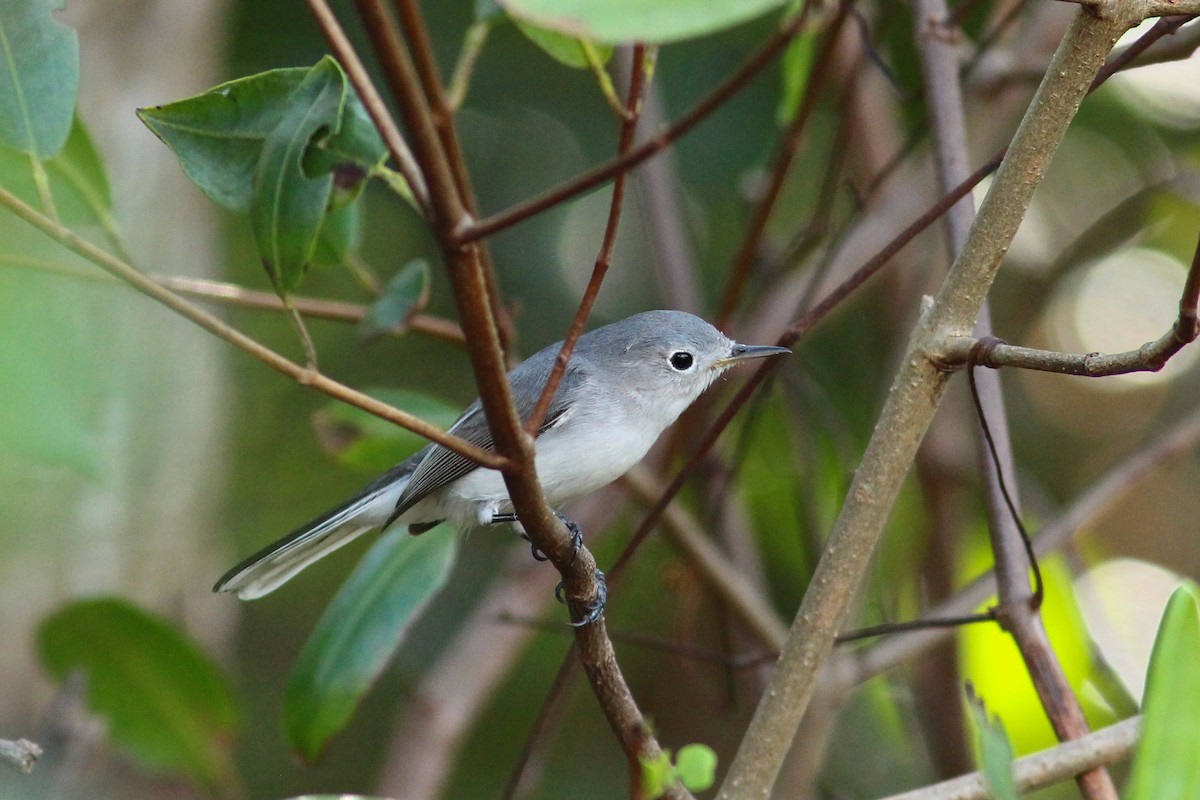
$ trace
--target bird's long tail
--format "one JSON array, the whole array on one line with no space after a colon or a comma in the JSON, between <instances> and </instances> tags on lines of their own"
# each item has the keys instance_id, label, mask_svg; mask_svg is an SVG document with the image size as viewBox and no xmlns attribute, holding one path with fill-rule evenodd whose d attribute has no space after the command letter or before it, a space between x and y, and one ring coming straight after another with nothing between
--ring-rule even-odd
<instances>
[{"instance_id":1,"label":"bird's long tail","mask_svg":"<svg viewBox=\"0 0 1200 800\"><path fill-rule=\"evenodd\" d=\"M363 493L308 523L249 557L222 576L213 587L215 592L233 592L242 600L258 598L274 590L305 568L366 532L380 525L388 518L406 481L382 485L372 484Z\"/></svg>"}]
</instances>

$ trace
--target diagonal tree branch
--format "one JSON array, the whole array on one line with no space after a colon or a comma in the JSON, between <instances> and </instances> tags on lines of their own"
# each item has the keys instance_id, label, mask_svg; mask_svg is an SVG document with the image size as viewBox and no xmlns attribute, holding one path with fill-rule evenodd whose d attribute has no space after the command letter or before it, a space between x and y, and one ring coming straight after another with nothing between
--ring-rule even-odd
<instances>
[{"instance_id":1,"label":"diagonal tree branch","mask_svg":"<svg viewBox=\"0 0 1200 800\"><path fill-rule=\"evenodd\" d=\"M840 622L860 582L912 460L944 392L947 378L928 355L943 338L969 331L1045 169L1117 37L1139 20L1126 11L1119 17L1099 18L1084 10L1075 16L1018 130L960 254L928 312L918 324L842 509L797 616L766 694L766 701L760 704L718 794L724 800L759 798L768 795L815 687L819 666L828 656Z\"/></svg>"},{"instance_id":2,"label":"diagonal tree branch","mask_svg":"<svg viewBox=\"0 0 1200 800\"><path fill-rule=\"evenodd\" d=\"M485 466L497 469L508 462L504 457L494 452L487 451L446 432L415 416L394 408L322 374L295 363L241 332L157 282L134 267L104 251L74 232L30 207L10 192L0 187L0 205L74 253L96 265L111 275L279 372L302 384L394 423Z\"/></svg>"}]
</instances>

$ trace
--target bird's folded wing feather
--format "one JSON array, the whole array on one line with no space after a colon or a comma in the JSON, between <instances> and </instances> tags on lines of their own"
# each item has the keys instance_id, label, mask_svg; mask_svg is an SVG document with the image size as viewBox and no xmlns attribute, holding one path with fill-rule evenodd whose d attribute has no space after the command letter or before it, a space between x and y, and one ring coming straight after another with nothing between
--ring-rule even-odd
<instances>
[{"instance_id":1,"label":"bird's folded wing feather","mask_svg":"<svg viewBox=\"0 0 1200 800\"><path fill-rule=\"evenodd\" d=\"M476 463L466 457L434 444L414 472L389 522L394 520L430 494L462 477L477 467ZM553 362L554 353L549 353L549 359L544 358L545 350L520 365L508 375L519 417L524 420L531 414L543 387L549 368L545 361ZM585 367L573 359L557 389L538 434L554 426L570 406L581 385ZM494 449L494 443L480 401L476 399L448 431L475 445L490 451Z\"/></svg>"}]
</instances>

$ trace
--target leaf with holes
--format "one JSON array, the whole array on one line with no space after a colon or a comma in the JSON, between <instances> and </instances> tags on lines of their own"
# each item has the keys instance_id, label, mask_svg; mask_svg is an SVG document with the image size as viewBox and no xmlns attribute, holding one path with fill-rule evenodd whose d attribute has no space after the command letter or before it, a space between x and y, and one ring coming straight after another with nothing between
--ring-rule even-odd
<instances>
[{"instance_id":1,"label":"leaf with holes","mask_svg":"<svg viewBox=\"0 0 1200 800\"><path fill-rule=\"evenodd\" d=\"M276 69L224 83L191 98L141 109L137 113L142 122L174 152L184 172L213 202L235 212L245 212L250 208L254 175L267 138L288 110L290 97L314 69L328 69L324 61L313 68L290 68ZM346 201L355 195L363 180L386 159L386 150L356 94L348 90L338 134L326 138L306 152L306 166L312 174L334 173L336 187L346 193ZM337 63L327 59L340 72Z\"/></svg>"},{"instance_id":2,"label":"leaf with holes","mask_svg":"<svg viewBox=\"0 0 1200 800\"><path fill-rule=\"evenodd\" d=\"M345 78L334 60L326 58L310 71L288 99L288 104L275 127L267 136L255 171L250 202L250 219L261 261L280 296L290 294L299 284L316 247L317 238L329 206L334 180L331 174L312 174L305 167L305 154L311 144L337 133L346 95Z\"/></svg>"}]
</instances>

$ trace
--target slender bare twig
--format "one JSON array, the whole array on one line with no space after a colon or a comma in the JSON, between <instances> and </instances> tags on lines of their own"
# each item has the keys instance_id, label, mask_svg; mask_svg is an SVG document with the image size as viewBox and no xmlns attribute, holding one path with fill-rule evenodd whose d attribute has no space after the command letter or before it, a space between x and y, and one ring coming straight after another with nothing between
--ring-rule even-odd
<instances>
[{"instance_id":1,"label":"slender bare twig","mask_svg":"<svg viewBox=\"0 0 1200 800\"><path fill-rule=\"evenodd\" d=\"M592 272L573 319L537 402L525 424L526 431L532 435L541 428L551 402L569 362L571 353L583 329L610 265L618 229L628 172L621 172L614 179L608 219ZM631 70L626 102L618 142L618 157L629 151L633 144L638 121L645 76L644 49L643 45L635 45L631 51Z\"/></svg>"},{"instance_id":2,"label":"slender bare twig","mask_svg":"<svg viewBox=\"0 0 1200 800\"><path fill-rule=\"evenodd\" d=\"M733 96L779 54L802 27L803 17L796 14L736 71L705 98L664 131L640 144L625 155L591 169L569 181L536 197L513 206L508 209L465 226L458 232L460 244L475 241L512 226L553 206L586 192L619 174L627 171L674 143Z\"/></svg>"},{"instance_id":3,"label":"slender bare twig","mask_svg":"<svg viewBox=\"0 0 1200 800\"><path fill-rule=\"evenodd\" d=\"M1033 560L1037 586L1030 590L1027 555L1032 556L1015 492L1015 468L999 376L989 372L978 377L973 370L968 373L971 391L979 412L979 428L983 438L979 461L986 501L988 528L996 565L995 569L1000 589L998 605L989 611L1011 633L1033 682L1051 725L1061 740L1078 739L1090 732L1081 709L1042 625L1040 611L1042 588L1040 572ZM954 31L940 22L948 16L945 0L919 0L916 8L918 49L926 79L926 93L940 180L944 188L958 183L968 170L966 124ZM958 254L967 240L974 215L971 204L963 202L951 209L945 217L953 256ZM1105 768L1099 766L1076 777L1085 798L1116 798L1116 790ZM977 335L988 336L992 332L987 300L983 298L975 327Z\"/></svg>"},{"instance_id":4,"label":"slender bare twig","mask_svg":"<svg viewBox=\"0 0 1200 800\"><path fill-rule=\"evenodd\" d=\"M978 364L996 369L1007 366L1086 377L1102 377L1148 371L1157 372L1186 345L1194 341L1200 331L1197 316L1197 302L1200 297L1200 244L1197 245L1179 304L1179 314L1171 329L1158 339L1147 343L1135 350L1114 354L1072 354L1014 346L994 338L976 341L963 337L952 338L946 351L947 364L957 365L960 353L969 353L972 347L983 344Z\"/></svg>"},{"instance_id":5,"label":"slender bare twig","mask_svg":"<svg viewBox=\"0 0 1200 800\"><path fill-rule=\"evenodd\" d=\"M42 754L42 748L35 743L25 739L12 740L0 739L0 762L4 762L21 773L26 774L32 772L37 760Z\"/></svg>"},{"instance_id":6,"label":"slender bare twig","mask_svg":"<svg viewBox=\"0 0 1200 800\"><path fill-rule=\"evenodd\" d=\"M282 312L284 308L279 297L273 293L248 289L237 284L198 278L150 274L151 279L181 295L247 308ZM292 295L291 300L296 310L305 317L345 322L361 322L370 310L365 304ZM418 312L402 322L392 333L416 332L459 345L466 344L461 328L450 320Z\"/></svg>"},{"instance_id":7,"label":"slender bare twig","mask_svg":"<svg viewBox=\"0 0 1200 800\"><path fill-rule=\"evenodd\" d=\"M1131 755L1138 740L1141 717L1133 717L1082 737L1013 761L1013 775L1018 791L1023 793L1046 787L1080 774L1124 760ZM889 797L883 800L985 800L992 795L986 780L980 771L947 781Z\"/></svg>"},{"instance_id":8,"label":"slender bare twig","mask_svg":"<svg viewBox=\"0 0 1200 800\"><path fill-rule=\"evenodd\" d=\"M726 327L734 312L758 255L765 229L789 173L791 165L804 140L804 135L821 90L825 84L825 73L829 66L848 11L848 1L842 0L833 21L825 32L821 46L814 58L805 87L801 103L781 138L770 172L770 178L754 206L751 217L733 261L718 307L715 324L719 328ZM806 1L797 16L804 17L810 12L812 3Z\"/></svg>"},{"instance_id":9,"label":"slender bare twig","mask_svg":"<svg viewBox=\"0 0 1200 800\"><path fill-rule=\"evenodd\" d=\"M414 64L432 116L432 121L455 179L459 195L468 214L473 217L478 215L477 200L457 134L453 107L440 76L428 31L416 0L393 0L402 30L409 43ZM479 248L478 252L491 310L506 359L510 359L515 338L513 323L502 301L490 250L486 245Z\"/></svg>"},{"instance_id":10,"label":"slender bare twig","mask_svg":"<svg viewBox=\"0 0 1200 800\"><path fill-rule=\"evenodd\" d=\"M132 266L104 251L67 228L51 220L30 207L10 192L0 187L0 205L73 252L144 294L279 372L300 383L401 426L487 467L499 468L507 464L507 459L497 453L485 450L446 432L415 416L394 408L319 373L298 365L220 320L152 279Z\"/></svg>"},{"instance_id":11,"label":"slender bare twig","mask_svg":"<svg viewBox=\"0 0 1200 800\"><path fill-rule=\"evenodd\" d=\"M425 215L430 213L428 190L424 177L415 161L409 148L357 53L325 0L307 0L309 7L334 54L343 67L400 171Z\"/></svg>"}]
</instances>

